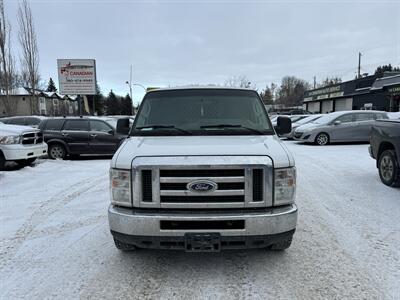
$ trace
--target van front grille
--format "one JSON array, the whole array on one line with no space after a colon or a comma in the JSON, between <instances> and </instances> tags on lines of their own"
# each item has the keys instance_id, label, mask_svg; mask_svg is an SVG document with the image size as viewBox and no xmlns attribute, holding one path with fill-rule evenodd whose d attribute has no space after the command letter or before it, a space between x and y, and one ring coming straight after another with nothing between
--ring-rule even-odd
<instances>
[{"instance_id":1,"label":"van front grille","mask_svg":"<svg viewBox=\"0 0 400 300\"><path fill-rule=\"evenodd\" d=\"M266 204L272 205L272 167L261 165L223 165L219 166L205 165L196 165L196 167L182 168L181 166L167 165L166 167L158 166L147 166L139 169L138 176L134 176L135 180L133 194L138 187L141 191L136 199L138 207L149 208L178 209L205 209L260 207L266 206Z\"/></svg>"}]
</instances>

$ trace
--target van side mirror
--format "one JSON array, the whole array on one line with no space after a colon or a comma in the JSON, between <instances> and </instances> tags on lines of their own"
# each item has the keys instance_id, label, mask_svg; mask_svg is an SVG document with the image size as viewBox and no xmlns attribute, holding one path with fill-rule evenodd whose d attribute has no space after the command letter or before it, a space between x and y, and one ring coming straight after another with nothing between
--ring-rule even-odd
<instances>
[{"instance_id":1,"label":"van side mirror","mask_svg":"<svg viewBox=\"0 0 400 300\"><path fill-rule=\"evenodd\" d=\"M336 126L341 124L341 121L337 120L336 122L335 120L333 124Z\"/></svg>"},{"instance_id":2,"label":"van side mirror","mask_svg":"<svg viewBox=\"0 0 400 300\"><path fill-rule=\"evenodd\" d=\"M117 120L116 132L123 135L127 135L129 134L130 126L129 122L129 118L122 118Z\"/></svg>"},{"instance_id":3,"label":"van side mirror","mask_svg":"<svg viewBox=\"0 0 400 300\"><path fill-rule=\"evenodd\" d=\"M278 135L282 135L290 133L292 130L292 124L291 119L287 117L279 116L277 119L277 125L275 126L275 130Z\"/></svg>"}]
</instances>

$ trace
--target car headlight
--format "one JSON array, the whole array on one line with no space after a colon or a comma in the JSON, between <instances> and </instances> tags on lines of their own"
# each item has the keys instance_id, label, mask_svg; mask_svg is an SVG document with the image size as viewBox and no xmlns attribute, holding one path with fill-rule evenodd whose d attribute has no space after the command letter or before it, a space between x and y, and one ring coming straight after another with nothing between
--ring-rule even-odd
<instances>
[{"instance_id":1,"label":"car headlight","mask_svg":"<svg viewBox=\"0 0 400 300\"><path fill-rule=\"evenodd\" d=\"M296 171L295 167L290 167L292 168L275 169L275 197L274 204L275 206L289 204L294 203L295 198L296 182Z\"/></svg>"},{"instance_id":2,"label":"car headlight","mask_svg":"<svg viewBox=\"0 0 400 300\"><path fill-rule=\"evenodd\" d=\"M19 144L20 142L20 137L19 135L15 135L13 136L0 136L0 144Z\"/></svg>"},{"instance_id":3,"label":"car headlight","mask_svg":"<svg viewBox=\"0 0 400 300\"><path fill-rule=\"evenodd\" d=\"M114 169L110 169L110 178L111 200L112 204L129 207L132 207L131 196L131 171L129 170Z\"/></svg>"}]
</instances>

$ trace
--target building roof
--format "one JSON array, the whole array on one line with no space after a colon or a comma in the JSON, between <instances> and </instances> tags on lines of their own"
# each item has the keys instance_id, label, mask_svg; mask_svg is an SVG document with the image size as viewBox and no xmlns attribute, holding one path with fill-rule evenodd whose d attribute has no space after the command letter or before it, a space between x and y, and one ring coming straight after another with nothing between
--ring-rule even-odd
<instances>
[{"instance_id":1,"label":"building roof","mask_svg":"<svg viewBox=\"0 0 400 300\"><path fill-rule=\"evenodd\" d=\"M400 75L393 75L395 76L390 76L376 79L371 88L371 90L379 90L384 88L385 87L395 85L400 85Z\"/></svg>"}]
</instances>

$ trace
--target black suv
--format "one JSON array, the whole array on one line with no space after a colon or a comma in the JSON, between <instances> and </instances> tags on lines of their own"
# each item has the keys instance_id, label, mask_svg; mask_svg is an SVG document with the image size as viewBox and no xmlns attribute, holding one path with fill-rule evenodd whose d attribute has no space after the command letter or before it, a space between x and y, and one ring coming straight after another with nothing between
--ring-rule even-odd
<instances>
[{"instance_id":1,"label":"black suv","mask_svg":"<svg viewBox=\"0 0 400 300\"><path fill-rule=\"evenodd\" d=\"M66 117L68 118L46 118L39 126L43 133L45 142L48 144L48 154L51 159L63 159L68 155L77 155L86 154L91 155L96 154L109 155L113 155L121 143L127 136L127 131L121 135L122 130L117 130L109 123L102 119L98 118ZM129 120L125 121L129 124Z\"/></svg>"}]
</instances>

